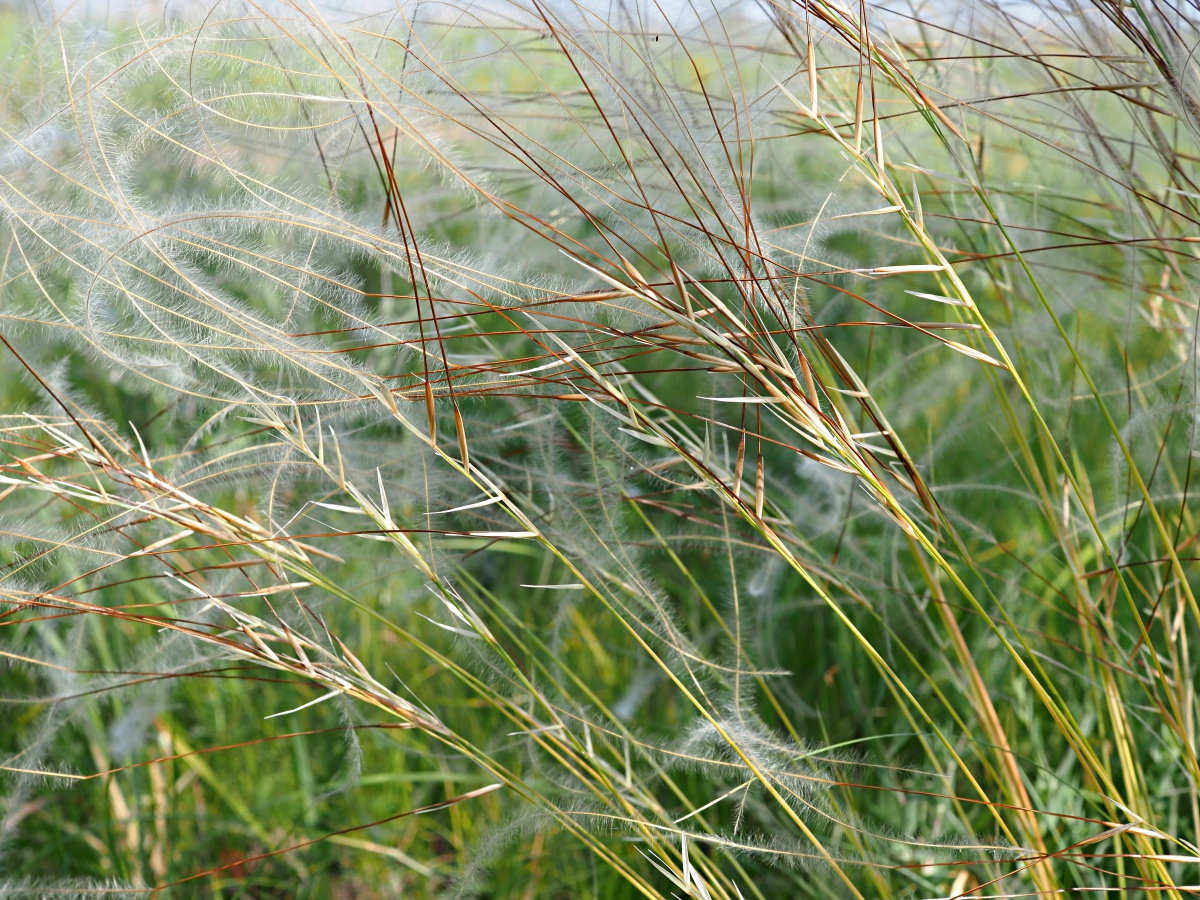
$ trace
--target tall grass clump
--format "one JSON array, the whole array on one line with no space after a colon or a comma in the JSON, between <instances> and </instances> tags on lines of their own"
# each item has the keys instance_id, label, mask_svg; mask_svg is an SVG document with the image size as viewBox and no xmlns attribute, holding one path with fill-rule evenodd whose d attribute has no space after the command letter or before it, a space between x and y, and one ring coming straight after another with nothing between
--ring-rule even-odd
<instances>
[{"instance_id":1,"label":"tall grass clump","mask_svg":"<svg viewBox=\"0 0 1200 900\"><path fill-rule=\"evenodd\" d=\"M0 11L0 487L0 896L842 898L1102 895L1182 898L1200 892L1196 475L1200 436L1196 261L1200 246L1200 6L1163 0L882 4L770 0L724 4L528 0L330 4L296 0L74 6L54 0Z\"/></svg>"}]
</instances>

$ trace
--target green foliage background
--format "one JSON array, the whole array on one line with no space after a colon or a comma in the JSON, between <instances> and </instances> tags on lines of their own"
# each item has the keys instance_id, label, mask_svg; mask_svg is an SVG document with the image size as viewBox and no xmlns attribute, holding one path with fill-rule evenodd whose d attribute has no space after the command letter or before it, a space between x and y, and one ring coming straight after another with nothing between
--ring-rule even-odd
<instances>
[{"instance_id":1,"label":"green foliage background","mask_svg":"<svg viewBox=\"0 0 1200 900\"><path fill-rule=\"evenodd\" d=\"M369 15L289 3L113 12L104 23L53 4L0 12L0 401L0 703L0 895L258 897L1006 897L1101 889L1123 896L1189 896L1199 860L1195 584L1197 104L1190 47L1200 13L1168 3L890 10L815 3L675 9L510 4L456 9L421 2Z\"/></svg>"}]
</instances>

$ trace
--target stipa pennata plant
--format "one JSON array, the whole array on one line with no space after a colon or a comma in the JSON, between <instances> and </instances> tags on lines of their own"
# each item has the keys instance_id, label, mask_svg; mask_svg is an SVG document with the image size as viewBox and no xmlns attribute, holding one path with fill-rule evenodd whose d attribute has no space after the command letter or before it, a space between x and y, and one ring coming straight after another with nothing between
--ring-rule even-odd
<instances>
[{"instance_id":1,"label":"stipa pennata plant","mask_svg":"<svg viewBox=\"0 0 1200 900\"><path fill-rule=\"evenodd\" d=\"M578 889L660 896L1006 896L1126 888L1182 896L1197 858L1191 482L1195 301L1189 275L1195 197L1186 8L1021 10L975 5L970 22L825 2L707 10L531 5L459 9L419 3L373 17L286 3L150 19L135 10L100 33L45 13L7 70L0 197L6 229L3 310L15 408L4 422L5 618L21 673L11 692L49 707L43 724L13 727L9 822L44 828L32 778L99 784L112 837L62 826L95 860L63 874L123 877L131 890L274 879L295 889L351 852L380 860L373 877L468 894ZM207 818L210 798L229 812L250 844L230 853L175 824ZM305 739L344 732L320 791ZM294 750L296 791L279 789L277 746ZM182 720L168 710L163 686L195 702ZM216 765L247 748L251 774ZM72 759L66 734L82 734L89 754ZM223 703L256 711L232 725ZM17 830L8 857L30 855ZM313 723L278 735L275 720Z\"/></svg>"}]
</instances>

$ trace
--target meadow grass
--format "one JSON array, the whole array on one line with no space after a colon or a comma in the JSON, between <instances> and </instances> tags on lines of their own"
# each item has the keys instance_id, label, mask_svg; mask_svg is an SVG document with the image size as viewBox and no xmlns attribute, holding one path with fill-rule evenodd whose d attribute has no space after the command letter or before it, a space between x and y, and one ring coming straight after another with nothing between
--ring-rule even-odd
<instances>
[{"instance_id":1,"label":"meadow grass","mask_svg":"<svg viewBox=\"0 0 1200 900\"><path fill-rule=\"evenodd\" d=\"M0 893L5 896L352 897L1025 897L1083 893L1182 898L1199 891L1195 566L1196 324L1196 7L1162 2L904 7L825 3L661 7L531 2L462 6L421 2L374 11L288 2L96 12L44 4L2 14L0 99L0 397L0 652L6 660L0 740Z\"/></svg>"}]
</instances>

